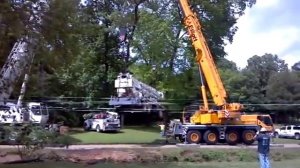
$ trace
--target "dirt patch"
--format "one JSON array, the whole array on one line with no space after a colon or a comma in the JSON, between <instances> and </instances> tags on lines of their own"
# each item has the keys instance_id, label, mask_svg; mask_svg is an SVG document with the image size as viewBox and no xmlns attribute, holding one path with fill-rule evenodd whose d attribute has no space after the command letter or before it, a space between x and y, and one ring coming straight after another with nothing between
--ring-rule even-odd
<instances>
[{"instance_id":1,"label":"dirt patch","mask_svg":"<svg viewBox=\"0 0 300 168\"><path fill-rule=\"evenodd\" d=\"M130 162L137 158L137 155L133 153L128 151L110 150L77 150L75 151L71 151L59 152L58 155L60 155L64 160L68 160L74 162L83 162L91 160L108 161L108 160L118 162Z\"/></svg>"},{"instance_id":2,"label":"dirt patch","mask_svg":"<svg viewBox=\"0 0 300 168\"><path fill-rule=\"evenodd\" d=\"M60 161L64 161L83 164L95 164L100 162L119 163L149 163L151 164L161 162L196 162L200 163L203 162L218 161L222 162L224 161L228 162L241 161L250 161L257 160L257 155L255 151L251 151L242 149L233 150L222 150L216 149L212 150L204 149L197 150L189 149L147 149L121 148L115 149L108 148L104 149L89 149L81 150L83 149L73 150L65 150L61 149L57 150L44 149L38 152L35 156L40 156L41 160ZM272 150L272 160L277 161L291 159L295 159L299 158L298 150L285 150L279 149L281 150ZM21 158L15 153L9 152L6 153L2 151L0 153L0 163L17 160Z\"/></svg>"},{"instance_id":3,"label":"dirt patch","mask_svg":"<svg viewBox=\"0 0 300 168\"><path fill-rule=\"evenodd\" d=\"M21 157L19 155L15 154L13 154L1 153L0 156L0 164L3 163L16 161L21 160Z\"/></svg>"},{"instance_id":4,"label":"dirt patch","mask_svg":"<svg viewBox=\"0 0 300 168\"><path fill-rule=\"evenodd\" d=\"M48 160L49 159L53 160L53 158L60 158L60 160L63 160L78 163L82 163L93 164L99 162L154 162L161 161L163 157L162 156L160 152L153 150L155 151L148 151L150 150L144 151L138 150L124 149L120 150L112 149L95 149L91 150L74 150L62 151L64 150L52 152L54 151L49 152L44 156L48 156ZM51 152L51 156L49 155Z\"/></svg>"}]
</instances>

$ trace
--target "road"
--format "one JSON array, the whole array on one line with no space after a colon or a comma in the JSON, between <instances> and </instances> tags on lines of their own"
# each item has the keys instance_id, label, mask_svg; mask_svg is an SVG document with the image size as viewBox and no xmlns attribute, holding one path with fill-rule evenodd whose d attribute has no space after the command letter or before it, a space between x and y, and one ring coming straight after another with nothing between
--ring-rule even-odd
<instances>
[{"instance_id":1,"label":"road","mask_svg":"<svg viewBox=\"0 0 300 168\"><path fill-rule=\"evenodd\" d=\"M67 150L76 150L97 149L134 149L138 148L142 149L144 148L161 149L182 148L208 148L231 149L242 149L253 148L257 148L257 146L255 145L246 146L244 145L238 145L234 146L226 145L211 145L187 144L189 145L184 144L164 145L149 145L129 144L110 144L108 145L103 144L99 145L70 145ZM271 148L300 148L300 144L271 144ZM17 148L17 146L9 145L0 145L0 149L10 149ZM67 149L64 147L46 147L46 149L58 149L56 150L63 149Z\"/></svg>"}]
</instances>

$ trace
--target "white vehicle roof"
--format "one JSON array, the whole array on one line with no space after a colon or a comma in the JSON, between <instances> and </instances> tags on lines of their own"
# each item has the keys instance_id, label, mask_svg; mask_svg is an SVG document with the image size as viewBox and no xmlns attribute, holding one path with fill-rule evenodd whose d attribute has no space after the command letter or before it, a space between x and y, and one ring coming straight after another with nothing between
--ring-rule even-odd
<instances>
[{"instance_id":1,"label":"white vehicle roof","mask_svg":"<svg viewBox=\"0 0 300 168\"><path fill-rule=\"evenodd\" d=\"M42 103L34 102L30 102L26 104L28 104L28 106L40 106L41 104Z\"/></svg>"}]
</instances>

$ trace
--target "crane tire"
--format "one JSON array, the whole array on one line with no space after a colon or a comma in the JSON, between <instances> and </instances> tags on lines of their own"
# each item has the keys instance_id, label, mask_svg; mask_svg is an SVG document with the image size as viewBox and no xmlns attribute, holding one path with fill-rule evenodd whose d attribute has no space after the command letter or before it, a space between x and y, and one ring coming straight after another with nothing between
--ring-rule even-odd
<instances>
[{"instance_id":1,"label":"crane tire","mask_svg":"<svg viewBox=\"0 0 300 168\"><path fill-rule=\"evenodd\" d=\"M254 141L253 137L255 136L255 131L251 130L244 130L242 134L242 138L244 143L247 145L251 145Z\"/></svg>"},{"instance_id":2,"label":"crane tire","mask_svg":"<svg viewBox=\"0 0 300 168\"><path fill-rule=\"evenodd\" d=\"M226 142L230 145L235 145L239 142L239 138L240 136L238 132L233 130L231 130L227 132L226 135Z\"/></svg>"},{"instance_id":3,"label":"crane tire","mask_svg":"<svg viewBox=\"0 0 300 168\"><path fill-rule=\"evenodd\" d=\"M207 145L215 145L218 141L218 136L216 132L216 131L211 130L207 130L204 134L204 137L203 138Z\"/></svg>"},{"instance_id":4,"label":"crane tire","mask_svg":"<svg viewBox=\"0 0 300 168\"><path fill-rule=\"evenodd\" d=\"M190 130L189 132L188 130L187 137L187 142L189 143L193 143L197 144L201 141L202 137L201 133L199 131L195 130Z\"/></svg>"}]
</instances>

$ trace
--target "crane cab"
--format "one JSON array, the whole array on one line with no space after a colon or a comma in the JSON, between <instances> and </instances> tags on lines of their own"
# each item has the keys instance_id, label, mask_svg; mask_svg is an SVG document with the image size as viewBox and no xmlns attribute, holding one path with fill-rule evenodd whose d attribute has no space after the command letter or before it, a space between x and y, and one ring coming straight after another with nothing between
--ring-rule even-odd
<instances>
[{"instance_id":1,"label":"crane cab","mask_svg":"<svg viewBox=\"0 0 300 168\"><path fill-rule=\"evenodd\" d=\"M27 104L28 110L28 116L25 117L29 117L29 121L33 123L39 124L43 125L47 123L49 118L49 113L47 108L44 104L36 102L31 102Z\"/></svg>"}]
</instances>

